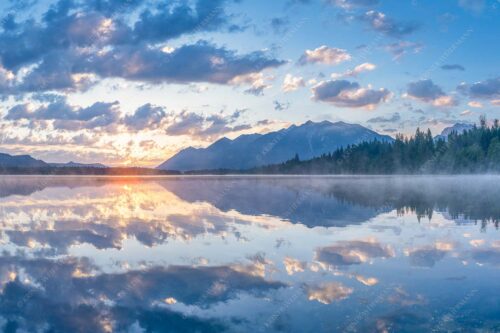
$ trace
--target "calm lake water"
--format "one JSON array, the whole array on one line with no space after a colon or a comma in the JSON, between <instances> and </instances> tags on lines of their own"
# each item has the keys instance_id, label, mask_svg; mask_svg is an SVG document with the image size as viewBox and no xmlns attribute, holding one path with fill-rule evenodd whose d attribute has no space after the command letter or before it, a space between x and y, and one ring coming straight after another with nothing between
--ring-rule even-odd
<instances>
[{"instance_id":1,"label":"calm lake water","mask_svg":"<svg viewBox=\"0 0 500 333\"><path fill-rule=\"evenodd\" d=\"M500 332L500 177L174 177L152 178L26 177L0 177L1 256L0 261L0 326L6 332L379 332Z\"/></svg>"}]
</instances>

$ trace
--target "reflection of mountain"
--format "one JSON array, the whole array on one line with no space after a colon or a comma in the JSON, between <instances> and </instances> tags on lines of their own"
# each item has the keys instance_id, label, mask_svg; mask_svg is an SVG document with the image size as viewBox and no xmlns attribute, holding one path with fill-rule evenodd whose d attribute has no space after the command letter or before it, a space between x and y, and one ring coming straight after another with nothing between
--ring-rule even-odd
<instances>
[{"instance_id":1,"label":"reflection of mountain","mask_svg":"<svg viewBox=\"0 0 500 333\"><path fill-rule=\"evenodd\" d=\"M161 185L184 200L191 201L207 201L225 212L233 209L245 214L257 215L266 214L284 218L310 226L342 226L364 222L382 212L397 209L401 214L408 210L414 212L420 217L431 217L434 211L445 212L455 219L492 220L497 224L500 219L500 207L497 203L497 199L500 195L500 186L498 177L479 176L461 177L422 177L290 177L274 178L264 177L232 178L186 178L183 182L169 181L158 181Z\"/></svg>"},{"instance_id":2,"label":"reflection of mountain","mask_svg":"<svg viewBox=\"0 0 500 333\"><path fill-rule=\"evenodd\" d=\"M36 192L41 191L46 188L59 187L73 188L87 186L101 186L112 181L119 181L119 178L114 180L111 178L107 179L91 177L61 177L53 176L55 177L47 176L46 177L40 176L0 176L0 197L7 197L13 195L19 195L28 196Z\"/></svg>"},{"instance_id":3,"label":"reflection of mountain","mask_svg":"<svg viewBox=\"0 0 500 333\"><path fill-rule=\"evenodd\" d=\"M359 224L377 215L381 209L387 211L386 207L375 208L371 207L365 207L346 202L342 202L333 196L329 195L328 189L332 181L320 178L250 178L187 178L182 181L161 180L157 182L166 189L182 199L190 202L203 201L208 202L223 211L235 210L246 215L270 215L289 220L295 223L299 223L312 227L322 226L327 227L336 226L340 227L352 224Z\"/></svg>"}]
</instances>

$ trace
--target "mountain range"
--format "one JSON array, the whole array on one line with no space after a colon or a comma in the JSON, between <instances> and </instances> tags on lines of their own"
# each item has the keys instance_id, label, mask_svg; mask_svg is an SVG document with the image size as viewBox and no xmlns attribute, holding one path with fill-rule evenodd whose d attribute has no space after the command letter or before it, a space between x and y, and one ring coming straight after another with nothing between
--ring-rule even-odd
<instances>
[{"instance_id":1,"label":"mountain range","mask_svg":"<svg viewBox=\"0 0 500 333\"><path fill-rule=\"evenodd\" d=\"M184 149L157 167L156 170L196 171L224 169L243 170L261 166L284 162L297 156L302 160L307 160L334 151L339 148L365 141L394 141L392 137L383 135L357 124L350 124L343 122L315 122L309 121L301 125L294 125L281 130L264 134L252 134L242 135L234 139L223 138L205 148L197 148L191 147ZM8 154L0 153L0 167L6 168L108 168L101 163L85 164L72 162L66 163L48 163L34 158L28 155L13 156ZM445 138L453 131L460 133L470 128L474 125L464 124L457 124L444 129L442 133L435 138Z\"/></svg>"},{"instance_id":2,"label":"mountain range","mask_svg":"<svg viewBox=\"0 0 500 333\"><path fill-rule=\"evenodd\" d=\"M319 156L326 153L332 152L338 148L366 141L378 140L383 141L393 141L392 137L380 134L360 125L341 122L332 123L328 121L318 122L309 121L301 125L293 125L285 129L265 134L256 134L242 135L234 139L222 138L206 148L196 148L190 147L181 151L156 168L162 170L193 171L224 169L242 170L265 165L280 163L293 158L297 155L304 160Z\"/></svg>"},{"instance_id":3,"label":"mountain range","mask_svg":"<svg viewBox=\"0 0 500 333\"><path fill-rule=\"evenodd\" d=\"M0 166L10 168L20 167L27 168L35 168L46 167L49 165L43 161L35 159L28 155L23 155L13 156L8 154L0 153Z\"/></svg>"},{"instance_id":4,"label":"mountain range","mask_svg":"<svg viewBox=\"0 0 500 333\"><path fill-rule=\"evenodd\" d=\"M457 123L452 126L448 127L446 127L441 133L441 134L436 136L435 138L436 140L440 139L447 140L449 135L454 132L458 134L462 134L464 131L472 129L475 125L464 123Z\"/></svg>"},{"instance_id":5,"label":"mountain range","mask_svg":"<svg viewBox=\"0 0 500 333\"><path fill-rule=\"evenodd\" d=\"M107 168L107 166L99 163L91 164L87 164L71 162L67 163L48 163L41 160L36 159L28 155L19 155L15 156L3 153L0 153L0 167L9 168L47 168L51 167L62 168Z\"/></svg>"}]
</instances>

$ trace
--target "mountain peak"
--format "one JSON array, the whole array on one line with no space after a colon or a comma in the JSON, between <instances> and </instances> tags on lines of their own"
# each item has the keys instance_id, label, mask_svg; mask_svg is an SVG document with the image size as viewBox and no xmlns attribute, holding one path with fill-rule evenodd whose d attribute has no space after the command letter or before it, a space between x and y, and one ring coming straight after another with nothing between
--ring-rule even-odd
<instances>
[{"instance_id":1,"label":"mountain peak","mask_svg":"<svg viewBox=\"0 0 500 333\"><path fill-rule=\"evenodd\" d=\"M474 126L473 124L463 123L457 123L452 126L446 127L441 133L441 134L436 136L435 139L442 139L447 140L448 136L452 133L454 132L458 134L462 134L464 131L472 129Z\"/></svg>"},{"instance_id":2,"label":"mountain peak","mask_svg":"<svg viewBox=\"0 0 500 333\"><path fill-rule=\"evenodd\" d=\"M371 141L376 139L382 141L392 141L391 137L379 134L360 125L346 123L341 121L333 123L329 121L314 122L310 120L300 125L293 125L285 129L265 134L248 134L240 136L233 140L223 138L204 149L185 149L180 152L159 166L158 169L184 171L226 169L241 170L271 164L282 163L292 158L297 154L303 159L308 159L320 156L323 154L332 152L341 147L359 143L363 141Z\"/></svg>"},{"instance_id":3,"label":"mountain peak","mask_svg":"<svg viewBox=\"0 0 500 333\"><path fill-rule=\"evenodd\" d=\"M301 125L300 125L297 127L304 126L309 126L326 125L332 125L337 124L337 122L335 123L333 123L327 120L325 120L317 122L310 120L307 121ZM343 122L338 122L338 123L342 123Z\"/></svg>"}]
</instances>

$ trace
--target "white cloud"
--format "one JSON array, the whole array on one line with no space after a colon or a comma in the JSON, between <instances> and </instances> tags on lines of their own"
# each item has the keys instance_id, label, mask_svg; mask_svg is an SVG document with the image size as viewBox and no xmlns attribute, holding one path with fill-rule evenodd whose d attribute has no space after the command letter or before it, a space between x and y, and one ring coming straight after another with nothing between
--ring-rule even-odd
<instances>
[{"instance_id":1,"label":"white cloud","mask_svg":"<svg viewBox=\"0 0 500 333\"><path fill-rule=\"evenodd\" d=\"M322 81L312 88L313 95L313 99L319 101L328 102L340 107L358 108L363 107L370 110L375 108L379 104L386 101L390 98L391 94L386 88L377 89L373 89L369 86L366 88L361 87L357 82L352 82L345 80L330 80L328 81Z\"/></svg>"},{"instance_id":2,"label":"white cloud","mask_svg":"<svg viewBox=\"0 0 500 333\"><path fill-rule=\"evenodd\" d=\"M475 108L482 108L483 106L483 104L479 102L475 101L470 101L468 104L468 106Z\"/></svg>"},{"instance_id":3,"label":"white cloud","mask_svg":"<svg viewBox=\"0 0 500 333\"><path fill-rule=\"evenodd\" d=\"M290 257L284 257L286 258L282 261L284 265L288 275L292 275L299 272L304 272L304 271L306 267L306 263Z\"/></svg>"},{"instance_id":4,"label":"white cloud","mask_svg":"<svg viewBox=\"0 0 500 333\"><path fill-rule=\"evenodd\" d=\"M398 38L411 33L418 29L418 24L411 22L404 22L396 21L390 18L385 14L381 12L370 10L360 17L362 21L366 22L370 25L372 29L378 32L385 34L389 36Z\"/></svg>"},{"instance_id":5,"label":"white cloud","mask_svg":"<svg viewBox=\"0 0 500 333\"><path fill-rule=\"evenodd\" d=\"M317 63L329 65L337 65L343 62L351 60L351 56L346 50L338 48L332 48L324 45L319 47L314 50L306 50L305 52L299 60L299 64L302 65L314 63Z\"/></svg>"},{"instance_id":6,"label":"white cloud","mask_svg":"<svg viewBox=\"0 0 500 333\"><path fill-rule=\"evenodd\" d=\"M437 107L449 107L458 105L458 101L452 96L447 95L445 96L441 96L432 101L432 105L436 106Z\"/></svg>"},{"instance_id":7,"label":"white cloud","mask_svg":"<svg viewBox=\"0 0 500 333\"><path fill-rule=\"evenodd\" d=\"M244 85L250 85L250 87L244 91L246 93L251 94L256 96L263 95L265 89L271 88L273 86L266 82L274 79L274 76L266 76L261 72L258 73L252 73L235 77L235 78L230 81L231 85L239 86Z\"/></svg>"},{"instance_id":8,"label":"white cloud","mask_svg":"<svg viewBox=\"0 0 500 333\"><path fill-rule=\"evenodd\" d=\"M392 54L393 54L393 60L398 60L405 55L409 53L417 54L418 53L424 48L424 45L420 43L411 42L407 41L399 41L397 42L391 43L387 45L385 45L384 49Z\"/></svg>"},{"instance_id":9,"label":"white cloud","mask_svg":"<svg viewBox=\"0 0 500 333\"><path fill-rule=\"evenodd\" d=\"M283 83L282 88L284 92L291 92L305 86L305 82L303 78L301 77L295 77L291 74L287 74L284 79Z\"/></svg>"},{"instance_id":10,"label":"white cloud","mask_svg":"<svg viewBox=\"0 0 500 333\"><path fill-rule=\"evenodd\" d=\"M450 95L448 95L437 85L430 79L421 80L409 83L408 86L407 93L402 96L407 97L419 100L433 105L437 107L449 107L458 105L458 102L456 98Z\"/></svg>"},{"instance_id":11,"label":"white cloud","mask_svg":"<svg viewBox=\"0 0 500 333\"><path fill-rule=\"evenodd\" d=\"M375 65L371 63L364 63L357 66L353 69L347 71L343 73L334 73L330 76L334 79L336 79L344 77L356 77L360 74L364 72L372 71L376 69L376 65Z\"/></svg>"},{"instance_id":12,"label":"white cloud","mask_svg":"<svg viewBox=\"0 0 500 333\"><path fill-rule=\"evenodd\" d=\"M340 283L336 282L329 282L316 286L308 286L306 287L308 298L310 301L314 300L324 304L330 304L335 301L341 300L347 298L354 290L345 286Z\"/></svg>"},{"instance_id":13,"label":"white cloud","mask_svg":"<svg viewBox=\"0 0 500 333\"><path fill-rule=\"evenodd\" d=\"M357 275L356 278L359 282L367 286L373 286L377 284L379 282L378 279L371 277L366 277L359 275Z\"/></svg>"}]
</instances>

